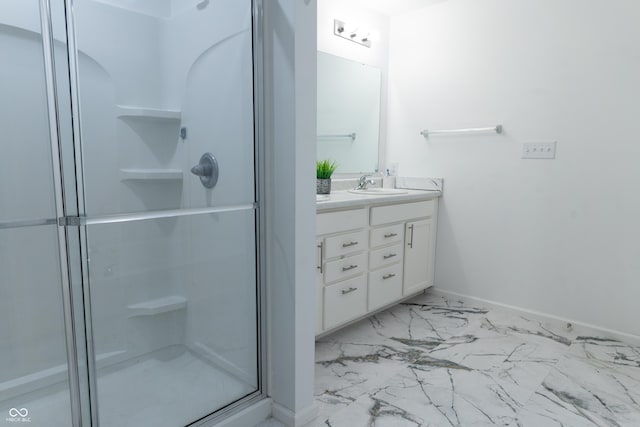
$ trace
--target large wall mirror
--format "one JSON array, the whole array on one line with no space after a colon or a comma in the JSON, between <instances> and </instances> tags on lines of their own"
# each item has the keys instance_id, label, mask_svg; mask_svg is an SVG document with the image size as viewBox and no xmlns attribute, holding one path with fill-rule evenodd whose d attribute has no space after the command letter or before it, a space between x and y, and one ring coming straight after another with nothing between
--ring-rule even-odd
<instances>
[{"instance_id":1,"label":"large wall mirror","mask_svg":"<svg viewBox=\"0 0 640 427\"><path fill-rule=\"evenodd\" d=\"M322 52L318 52L317 101L317 129L318 133L317 144L317 159L330 159L336 161L338 168L337 173L369 173L378 171L378 156L380 112L381 70L374 67Z\"/></svg>"}]
</instances>

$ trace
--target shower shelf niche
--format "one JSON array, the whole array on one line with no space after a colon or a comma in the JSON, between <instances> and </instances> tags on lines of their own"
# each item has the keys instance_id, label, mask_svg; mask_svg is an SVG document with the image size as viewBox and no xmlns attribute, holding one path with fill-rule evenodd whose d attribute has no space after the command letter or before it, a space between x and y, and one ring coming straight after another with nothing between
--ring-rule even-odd
<instances>
[{"instance_id":1,"label":"shower shelf niche","mask_svg":"<svg viewBox=\"0 0 640 427\"><path fill-rule=\"evenodd\" d=\"M179 169L120 169L120 181L131 181L133 180L138 181L179 181L183 179L183 171Z\"/></svg>"},{"instance_id":2,"label":"shower shelf niche","mask_svg":"<svg viewBox=\"0 0 640 427\"><path fill-rule=\"evenodd\" d=\"M148 108L136 106L117 105L118 117L126 117L157 120L170 120L181 121L181 111L177 110Z\"/></svg>"},{"instance_id":3,"label":"shower shelf niche","mask_svg":"<svg viewBox=\"0 0 640 427\"><path fill-rule=\"evenodd\" d=\"M130 305L126 308L129 310L129 317L142 316L148 316L186 309L187 301L185 297L179 296L169 296Z\"/></svg>"}]
</instances>

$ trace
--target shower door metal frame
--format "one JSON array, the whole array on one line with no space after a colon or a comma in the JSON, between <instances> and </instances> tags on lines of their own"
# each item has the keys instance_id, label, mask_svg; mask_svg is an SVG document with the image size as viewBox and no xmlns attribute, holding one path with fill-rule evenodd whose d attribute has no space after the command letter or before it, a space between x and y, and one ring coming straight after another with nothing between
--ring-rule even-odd
<instances>
[{"instance_id":1,"label":"shower door metal frame","mask_svg":"<svg viewBox=\"0 0 640 427\"><path fill-rule=\"evenodd\" d=\"M65 214L63 169L62 168L62 153L58 98L55 68L54 49L54 42L50 0L40 0L40 13L45 79L45 87L47 96L49 129L50 136L55 206L56 218L63 218ZM60 266L67 361L67 368L69 385L71 413L71 419L73 426L82 426L80 382L75 322L76 315L71 286L71 269L68 242L67 229L59 224L57 231Z\"/></svg>"},{"instance_id":2,"label":"shower door metal frame","mask_svg":"<svg viewBox=\"0 0 640 427\"><path fill-rule=\"evenodd\" d=\"M87 225L194 215L239 210L253 210L255 219L257 340L257 390L233 402L190 424L194 426L212 425L244 409L266 397L267 365L265 228L264 207L265 194L264 69L263 34L263 0L251 0L254 132L254 179L255 203L237 206L157 211L135 214L87 217L84 205L84 176L78 78L78 59L73 11L73 0L64 0L64 8L67 63L62 71L56 67L51 4L50 0L40 0L40 7L50 134L55 188L56 219L45 221L58 224L58 245L60 249L60 258L68 370L71 402L72 426L79 427L88 424L95 427L99 425L97 397L91 391L96 390L97 378L92 332L88 254L88 242ZM73 147L74 165L75 175L75 199L65 198L64 166L62 161L65 142ZM60 111L57 77L64 74L61 78L68 79L70 111ZM71 120L72 141L65 141L61 134L61 120ZM81 270L74 269L70 260L72 238L79 251L74 251L80 258ZM74 299L74 287L81 287L80 298ZM82 389L89 390L89 396L82 396Z\"/></svg>"}]
</instances>

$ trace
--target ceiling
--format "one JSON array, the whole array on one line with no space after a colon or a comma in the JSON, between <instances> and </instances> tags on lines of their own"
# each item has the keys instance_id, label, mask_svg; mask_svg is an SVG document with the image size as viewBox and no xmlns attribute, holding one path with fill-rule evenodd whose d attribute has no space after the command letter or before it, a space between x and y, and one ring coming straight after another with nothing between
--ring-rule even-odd
<instances>
[{"instance_id":1,"label":"ceiling","mask_svg":"<svg viewBox=\"0 0 640 427\"><path fill-rule=\"evenodd\" d=\"M393 15L407 12L423 8L447 0L352 0L351 2L365 8L377 11L390 16Z\"/></svg>"}]
</instances>

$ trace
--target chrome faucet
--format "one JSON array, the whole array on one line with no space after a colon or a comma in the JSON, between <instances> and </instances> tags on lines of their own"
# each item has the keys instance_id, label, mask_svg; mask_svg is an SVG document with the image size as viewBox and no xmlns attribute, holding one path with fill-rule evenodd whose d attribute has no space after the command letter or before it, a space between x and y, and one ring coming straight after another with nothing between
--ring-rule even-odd
<instances>
[{"instance_id":1,"label":"chrome faucet","mask_svg":"<svg viewBox=\"0 0 640 427\"><path fill-rule=\"evenodd\" d=\"M371 175L363 175L359 178L358 185L353 189L356 190L366 190L369 184L375 185L375 181L371 179L369 179Z\"/></svg>"}]
</instances>

